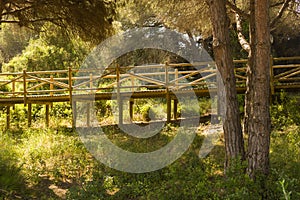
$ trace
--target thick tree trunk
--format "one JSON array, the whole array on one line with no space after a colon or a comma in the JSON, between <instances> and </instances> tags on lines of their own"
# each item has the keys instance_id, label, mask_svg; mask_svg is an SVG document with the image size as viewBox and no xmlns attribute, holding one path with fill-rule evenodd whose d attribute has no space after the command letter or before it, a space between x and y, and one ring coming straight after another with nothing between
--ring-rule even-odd
<instances>
[{"instance_id":1,"label":"thick tree trunk","mask_svg":"<svg viewBox=\"0 0 300 200\"><path fill-rule=\"evenodd\" d=\"M225 95L224 99L219 99L225 102L226 107L225 112L222 117L223 121L224 136L225 140L226 158L225 169L229 167L232 159L244 159L244 144L239 113L235 80L233 64L233 60L231 54L229 35L229 19L227 15L226 8L226 1L222 0L208 0L207 2L210 8L211 19L213 26L213 37L214 35L213 45L215 60L217 67L223 82L224 83Z\"/></svg>"},{"instance_id":2,"label":"thick tree trunk","mask_svg":"<svg viewBox=\"0 0 300 200\"><path fill-rule=\"evenodd\" d=\"M258 174L262 174L267 175L269 172L269 156L270 134L270 112L269 114L270 78L270 37L269 14L268 12L269 8L269 0L250 0L250 7L251 11L250 20L250 43L251 49L249 57L247 87L245 107L245 122L244 127L249 136L248 141L248 165L247 172L253 179Z\"/></svg>"}]
</instances>

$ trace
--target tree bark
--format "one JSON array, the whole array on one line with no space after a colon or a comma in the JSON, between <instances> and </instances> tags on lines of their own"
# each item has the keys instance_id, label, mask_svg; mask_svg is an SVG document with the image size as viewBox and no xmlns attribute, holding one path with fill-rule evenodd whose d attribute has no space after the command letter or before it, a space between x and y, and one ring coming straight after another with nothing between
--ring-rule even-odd
<instances>
[{"instance_id":1,"label":"tree bark","mask_svg":"<svg viewBox=\"0 0 300 200\"><path fill-rule=\"evenodd\" d=\"M213 43L213 47L215 58L216 65L222 79L224 86L225 91L225 95L224 99L218 99L225 102L226 107L225 112L222 117L223 119L223 125L225 142L226 158L225 166L225 170L231 166L231 161L235 159L244 159L244 144L239 113L235 80L232 55L231 54L229 34L229 19L227 15L226 8L226 1L222 0L207 0L210 10L211 19L213 27L213 34L214 38Z\"/></svg>"},{"instance_id":2,"label":"tree bark","mask_svg":"<svg viewBox=\"0 0 300 200\"><path fill-rule=\"evenodd\" d=\"M249 56L247 85L247 89L245 103L245 119L244 123L245 131L248 135L248 166L247 171L251 178L255 178L259 174L267 175L269 172L269 157L270 135L271 128L270 123L270 112L269 108L270 104L269 100L270 94L270 70L269 72L270 64L270 23L268 9L269 11L269 0L250 0L250 42L251 50Z\"/></svg>"}]
</instances>

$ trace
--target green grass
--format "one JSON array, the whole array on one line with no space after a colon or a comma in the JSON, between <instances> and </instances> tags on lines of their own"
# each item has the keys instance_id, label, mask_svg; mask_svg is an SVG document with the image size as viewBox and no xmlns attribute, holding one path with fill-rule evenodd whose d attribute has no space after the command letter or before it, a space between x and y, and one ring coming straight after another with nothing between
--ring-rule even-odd
<instances>
[{"instance_id":1,"label":"green grass","mask_svg":"<svg viewBox=\"0 0 300 200\"><path fill-rule=\"evenodd\" d=\"M122 172L112 169L98 162L86 149L75 131L67 127L65 116L70 111L66 105L55 105L56 112L60 117L51 121L50 128L45 128L42 116L37 114L37 121L33 123L32 128L25 128L26 121L24 116L17 116L17 120L21 120L21 125L17 125L17 121L13 121L12 130L6 131L1 126L0 139L0 199L112 199L117 200L128 199L132 200L159 199L262 199L261 194L264 193L266 199L300 199L300 129L297 121L299 113L294 109L285 110L284 120L276 120L281 104L274 104L272 108L273 123L274 127L271 137L270 159L271 165L271 172L263 192L258 185L242 173L233 175L223 173L224 149L223 139L221 138L208 156L203 159L199 159L198 154L204 137L201 133L207 127L203 124L199 127L194 141L186 152L176 161L170 165L157 171L139 174L134 174ZM106 126L102 128L110 140L117 145L124 149L135 152L147 152L155 150L169 143L178 129L177 125L167 125L159 134L147 139L138 139L130 136L121 131L117 126ZM22 108L18 107L13 112L24 112ZM37 107L35 112L43 113L42 108ZM246 163L244 163L233 170L242 169ZM5 115L1 115L0 118L3 122Z\"/></svg>"}]
</instances>

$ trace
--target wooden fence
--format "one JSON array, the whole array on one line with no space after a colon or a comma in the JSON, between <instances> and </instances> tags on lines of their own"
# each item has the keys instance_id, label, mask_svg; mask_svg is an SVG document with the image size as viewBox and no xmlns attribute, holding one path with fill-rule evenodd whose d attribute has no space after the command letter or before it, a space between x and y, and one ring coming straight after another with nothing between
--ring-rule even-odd
<instances>
[{"instance_id":1,"label":"wooden fence","mask_svg":"<svg viewBox=\"0 0 300 200\"><path fill-rule=\"evenodd\" d=\"M28 105L28 125L31 125L31 104L46 104L46 124L49 124L49 105L53 102L64 102L69 101L72 106L76 108L76 101L81 101L89 99L98 100L118 100L120 108L120 112L122 112L122 99L126 98L133 99L140 98L163 97L167 98L167 121L171 120L171 101L174 100L174 106L176 109L177 100L173 92L181 93L185 95L192 92L199 96L209 96L211 91L216 91L217 87L216 69L213 62L200 62L196 63L178 63L174 64L170 63L140 66L129 66L123 67L119 66L111 67L104 69L76 69L68 68L68 70L40 71L30 72L26 71L13 73L0 73L0 105L7 106L7 128L9 125L10 107L16 104L21 104ZM270 84L272 94L281 89L292 90L300 89L300 57L285 57L283 58L271 58L271 64L270 73L271 77ZM239 93L245 92L247 79L246 70L247 60L234 60L235 67L236 85ZM76 113L72 114L76 119ZM119 118L120 122L122 122L122 117ZM132 110L132 102L130 107Z\"/></svg>"}]
</instances>

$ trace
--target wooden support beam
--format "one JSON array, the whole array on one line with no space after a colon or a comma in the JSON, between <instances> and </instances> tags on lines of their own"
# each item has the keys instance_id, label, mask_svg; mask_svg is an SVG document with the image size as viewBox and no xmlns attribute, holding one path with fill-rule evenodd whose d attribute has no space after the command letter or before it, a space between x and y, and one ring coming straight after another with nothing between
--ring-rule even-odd
<instances>
[{"instance_id":1,"label":"wooden support beam","mask_svg":"<svg viewBox=\"0 0 300 200\"><path fill-rule=\"evenodd\" d=\"M175 88L178 89L179 87L179 79L178 81L179 75L177 67L175 70Z\"/></svg>"},{"instance_id":2,"label":"wooden support beam","mask_svg":"<svg viewBox=\"0 0 300 200\"><path fill-rule=\"evenodd\" d=\"M77 106L76 101L72 101L71 107L72 109L72 128L76 128L77 114Z\"/></svg>"},{"instance_id":3,"label":"wooden support beam","mask_svg":"<svg viewBox=\"0 0 300 200\"><path fill-rule=\"evenodd\" d=\"M49 118L50 120L49 115L49 106L51 105L47 104L44 106L46 106L46 110L45 114L46 120L46 127L49 127L49 123L50 122Z\"/></svg>"},{"instance_id":4,"label":"wooden support beam","mask_svg":"<svg viewBox=\"0 0 300 200\"><path fill-rule=\"evenodd\" d=\"M116 68L117 89L117 99L118 109L119 115L118 120L118 124L121 124L119 125L123 124L123 103L121 98L120 89L120 68L118 65Z\"/></svg>"},{"instance_id":5,"label":"wooden support beam","mask_svg":"<svg viewBox=\"0 0 300 200\"><path fill-rule=\"evenodd\" d=\"M134 100L132 99L130 99L129 104L129 112L130 120L133 121L133 112Z\"/></svg>"},{"instance_id":6,"label":"wooden support beam","mask_svg":"<svg viewBox=\"0 0 300 200\"><path fill-rule=\"evenodd\" d=\"M86 121L87 127L89 127L91 126L90 119L91 121L90 114L91 104L89 101L87 104L87 111L86 109L87 115L87 119L86 117L87 123Z\"/></svg>"},{"instance_id":7,"label":"wooden support beam","mask_svg":"<svg viewBox=\"0 0 300 200\"><path fill-rule=\"evenodd\" d=\"M274 87L274 71L273 67L274 61L273 63L273 58L274 57L270 56L270 83L271 93L270 97L271 96L270 98L272 99L272 94L273 96L275 92Z\"/></svg>"},{"instance_id":8,"label":"wooden support beam","mask_svg":"<svg viewBox=\"0 0 300 200\"><path fill-rule=\"evenodd\" d=\"M15 81L12 81L12 93L13 93L12 95L14 98L15 94Z\"/></svg>"},{"instance_id":9,"label":"wooden support beam","mask_svg":"<svg viewBox=\"0 0 300 200\"><path fill-rule=\"evenodd\" d=\"M68 69L68 85L69 97L69 101L71 106L72 112L72 128L75 128L76 126L76 114L77 116L76 109L76 104L75 100L74 103L72 97L73 93L72 95L73 90L72 75L72 69L70 66Z\"/></svg>"},{"instance_id":10,"label":"wooden support beam","mask_svg":"<svg viewBox=\"0 0 300 200\"><path fill-rule=\"evenodd\" d=\"M50 78L51 83L50 84L50 88L49 88L51 92L50 91L50 96L53 97L54 83L53 85L54 79L53 75L51 75ZM53 108L53 103L52 101L50 105L51 109Z\"/></svg>"},{"instance_id":11,"label":"wooden support beam","mask_svg":"<svg viewBox=\"0 0 300 200\"><path fill-rule=\"evenodd\" d=\"M166 95L167 107L167 122L168 124L171 120L171 98L169 90L167 89Z\"/></svg>"},{"instance_id":12,"label":"wooden support beam","mask_svg":"<svg viewBox=\"0 0 300 200\"><path fill-rule=\"evenodd\" d=\"M178 100L176 99L173 100L174 105L173 108L174 120L177 120L178 110Z\"/></svg>"},{"instance_id":13,"label":"wooden support beam","mask_svg":"<svg viewBox=\"0 0 300 200\"><path fill-rule=\"evenodd\" d=\"M26 69L24 69L23 72L23 94L24 102L24 106L26 106L27 102L27 91L26 76L27 76Z\"/></svg>"},{"instance_id":14,"label":"wooden support beam","mask_svg":"<svg viewBox=\"0 0 300 200\"><path fill-rule=\"evenodd\" d=\"M72 81L72 69L70 66L68 69L68 83L69 89L68 87L69 92L69 96L71 105L72 105L72 92L73 88Z\"/></svg>"},{"instance_id":15,"label":"wooden support beam","mask_svg":"<svg viewBox=\"0 0 300 200\"><path fill-rule=\"evenodd\" d=\"M10 127L10 106L6 106L6 129L8 130Z\"/></svg>"},{"instance_id":16,"label":"wooden support beam","mask_svg":"<svg viewBox=\"0 0 300 200\"><path fill-rule=\"evenodd\" d=\"M28 103L28 108L27 117L28 123L28 127L31 127L32 117L32 104L30 103Z\"/></svg>"},{"instance_id":17,"label":"wooden support beam","mask_svg":"<svg viewBox=\"0 0 300 200\"><path fill-rule=\"evenodd\" d=\"M90 127L91 125L91 108L93 111L93 102L88 102L87 109L87 126ZM91 72L89 75L90 83L89 81L90 92L88 92L92 95L93 93L93 89L92 91L93 87L93 80L94 82L93 78L93 74Z\"/></svg>"},{"instance_id":18,"label":"wooden support beam","mask_svg":"<svg viewBox=\"0 0 300 200\"><path fill-rule=\"evenodd\" d=\"M167 61L165 64L165 79L166 95L167 111L167 122L168 124L171 120L171 97L169 89L169 75L168 73L169 65Z\"/></svg>"}]
</instances>

